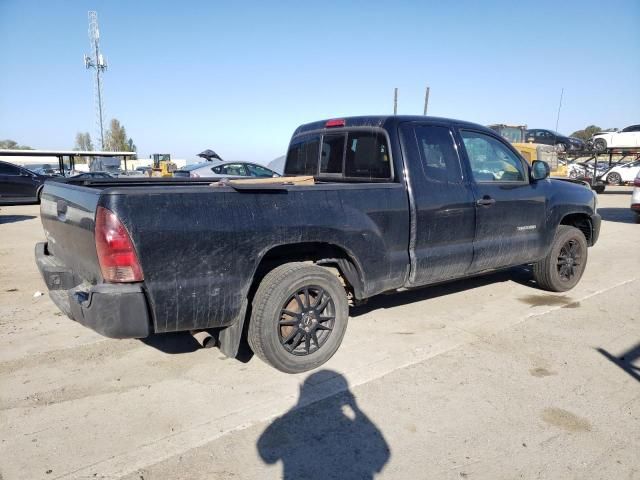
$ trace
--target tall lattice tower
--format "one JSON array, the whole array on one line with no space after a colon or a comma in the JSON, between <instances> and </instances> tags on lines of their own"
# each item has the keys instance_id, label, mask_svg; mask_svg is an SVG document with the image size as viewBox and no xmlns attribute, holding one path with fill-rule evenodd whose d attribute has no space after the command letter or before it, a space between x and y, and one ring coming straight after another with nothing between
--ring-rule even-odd
<instances>
[{"instance_id":1,"label":"tall lattice tower","mask_svg":"<svg viewBox=\"0 0 640 480\"><path fill-rule=\"evenodd\" d=\"M100 35L97 16L97 12L93 11L88 11L89 29L89 35L91 50L91 54L83 56L86 69L95 69L95 80L94 85L96 114L99 134L100 134L100 149L104 151L105 145L104 137L103 108L102 75L107 68L107 63L100 51L99 42Z\"/></svg>"}]
</instances>

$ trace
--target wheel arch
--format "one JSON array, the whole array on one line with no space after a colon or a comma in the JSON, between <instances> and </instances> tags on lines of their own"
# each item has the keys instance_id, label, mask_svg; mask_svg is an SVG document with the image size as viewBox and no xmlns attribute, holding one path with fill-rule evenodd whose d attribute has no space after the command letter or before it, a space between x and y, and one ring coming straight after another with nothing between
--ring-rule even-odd
<instances>
[{"instance_id":1,"label":"wheel arch","mask_svg":"<svg viewBox=\"0 0 640 480\"><path fill-rule=\"evenodd\" d=\"M591 246L593 245L593 228L592 221L590 217L587 213L581 212L575 212L573 213L569 213L564 215L560 221L559 225L565 225L572 226L579 229L585 236L588 245Z\"/></svg>"},{"instance_id":2,"label":"wheel arch","mask_svg":"<svg viewBox=\"0 0 640 480\"><path fill-rule=\"evenodd\" d=\"M273 246L262 254L253 275L249 297L253 293L264 276L274 268L285 263L296 262L310 262L322 266L335 268L343 280L348 291L352 293L355 298L360 299L364 298L364 277L362 267L352 252L342 246L328 242L297 242Z\"/></svg>"},{"instance_id":3,"label":"wheel arch","mask_svg":"<svg viewBox=\"0 0 640 480\"><path fill-rule=\"evenodd\" d=\"M351 294L356 299L363 299L365 282L362 268L354 255L344 247L335 244L323 242L297 242L272 246L262 253L251 278L251 283L243 304L243 313L238 321L232 325L220 331L219 338L220 351L228 357L236 357L243 337L246 338L251 312L251 306L253 298L262 279L273 269L286 263L295 262L310 262L337 271L339 277L343 282L347 295Z\"/></svg>"}]
</instances>

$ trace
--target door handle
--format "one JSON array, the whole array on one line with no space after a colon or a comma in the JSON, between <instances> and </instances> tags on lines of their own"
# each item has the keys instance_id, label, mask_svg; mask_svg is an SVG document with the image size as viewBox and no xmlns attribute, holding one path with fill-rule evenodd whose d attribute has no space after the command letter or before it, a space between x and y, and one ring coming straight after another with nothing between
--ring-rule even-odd
<instances>
[{"instance_id":1,"label":"door handle","mask_svg":"<svg viewBox=\"0 0 640 480\"><path fill-rule=\"evenodd\" d=\"M479 206L490 206L496 203L496 200L488 196L484 196L481 200L477 200L476 204Z\"/></svg>"}]
</instances>

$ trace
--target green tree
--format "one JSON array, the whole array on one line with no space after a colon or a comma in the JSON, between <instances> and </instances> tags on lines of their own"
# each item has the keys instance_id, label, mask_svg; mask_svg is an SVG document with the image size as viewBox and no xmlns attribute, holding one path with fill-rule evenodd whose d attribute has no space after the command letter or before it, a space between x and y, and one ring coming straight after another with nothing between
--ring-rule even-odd
<instances>
[{"instance_id":1,"label":"green tree","mask_svg":"<svg viewBox=\"0 0 640 480\"><path fill-rule=\"evenodd\" d=\"M94 149L90 134L87 132L79 132L76 134L75 145L74 150L79 151L93 151Z\"/></svg>"},{"instance_id":2,"label":"green tree","mask_svg":"<svg viewBox=\"0 0 640 480\"><path fill-rule=\"evenodd\" d=\"M595 125L590 125L583 129L574 132L569 136L578 138L584 141L588 141L596 133L602 131L602 129Z\"/></svg>"},{"instance_id":3,"label":"green tree","mask_svg":"<svg viewBox=\"0 0 640 480\"><path fill-rule=\"evenodd\" d=\"M136 146L131 138L127 137L126 129L120 122L120 121L115 118L111 120L109 128L106 133L105 144L105 150L110 151L135 151Z\"/></svg>"},{"instance_id":4,"label":"green tree","mask_svg":"<svg viewBox=\"0 0 640 480\"><path fill-rule=\"evenodd\" d=\"M32 148L28 146L20 145L16 142L13 140L8 139L6 140L0 140L0 149L26 150L32 150Z\"/></svg>"}]
</instances>

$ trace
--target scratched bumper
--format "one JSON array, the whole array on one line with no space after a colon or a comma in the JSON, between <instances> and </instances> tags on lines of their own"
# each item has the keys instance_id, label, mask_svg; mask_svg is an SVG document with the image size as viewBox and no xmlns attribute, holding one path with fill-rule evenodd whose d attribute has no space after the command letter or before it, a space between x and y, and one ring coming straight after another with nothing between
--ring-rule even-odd
<instances>
[{"instance_id":1,"label":"scratched bumper","mask_svg":"<svg viewBox=\"0 0 640 480\"><path fill-rule=\"evenodd\" d=\"M91 285L85 282L79 283L70 270L47 252L46 243L37 243L35 250L36 263L48 287L50 296L58 308L71 319L107 337L114 338L144 338L151 334L151 321L142 284L105 284Z\"/></svg>"}]
</instances>

